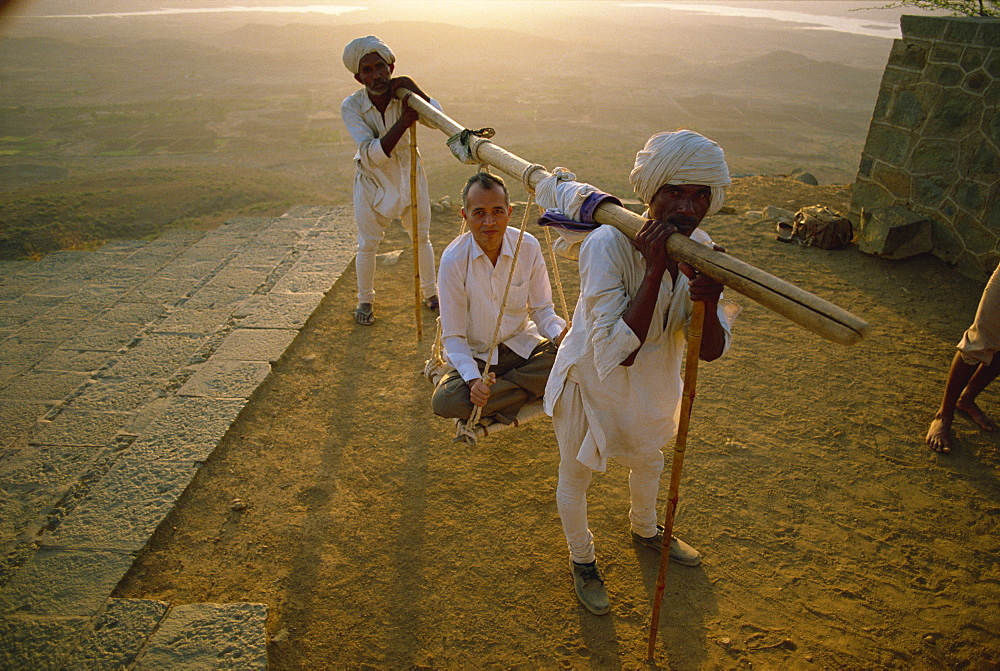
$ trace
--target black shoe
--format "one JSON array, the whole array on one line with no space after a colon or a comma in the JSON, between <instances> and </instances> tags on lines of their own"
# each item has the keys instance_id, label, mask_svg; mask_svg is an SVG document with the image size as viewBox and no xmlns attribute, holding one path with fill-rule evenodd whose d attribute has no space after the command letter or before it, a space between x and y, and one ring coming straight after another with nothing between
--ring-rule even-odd
<instances>
[{"instance_id":1,"label":"black shoe","mask_svg":"<svg viewBox=\"0 0 1000 671\"><path fill-rule=\"evenodd\" d=\"M680 564L687 566L698 566L701 562L701 556L699 552L683 541L672 535L670 550L670 558ZM657 525L657 533L652 537L643 537L632 531L632 537L633 541L658 552L661 552L664 531L662 525Z\"/></svg>"},{"instance_id":2,"label":"black shoe","mask_svg":"<svg viewBox=\"0 0 1000 671\"><path fill-rule=\"evenodd\" d=\"M592 613L596 615L607 614L610 610L610 606L607 593L605 589L603 576L597 566L596 561L584 564L578 563L570 560L570 567L574 580L576 594L581 603Z\"/></svg>"}]
</instances>

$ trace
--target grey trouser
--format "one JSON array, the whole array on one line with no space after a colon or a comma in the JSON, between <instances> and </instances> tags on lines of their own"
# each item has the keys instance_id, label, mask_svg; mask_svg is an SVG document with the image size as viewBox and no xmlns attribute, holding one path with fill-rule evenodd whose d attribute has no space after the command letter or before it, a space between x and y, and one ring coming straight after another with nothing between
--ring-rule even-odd
<instances>
[{"instance_id":1,"label":"grey trouser","mask_svg":"<svg viewBox=\"0 0 1000 671\"><path fill-rule=\"evenodd\" d=\"M498 362L490 367L490 371L496 373L496 383L490 387L490 398L482 410L482 417L493 416L497 421L507 424L513 420L522 406L543 396L548 377L555 359L557 348L550 340L543 340L536 346L527 359L521 357L504 344L498 346ZM434 414L448 418L468 419L474 407L470 400L470 388L457 371L452 371L441 378L433 393L432 408ZM481 373L485 367L485 362L476 359Z\"/></svg>"}]
</instances>

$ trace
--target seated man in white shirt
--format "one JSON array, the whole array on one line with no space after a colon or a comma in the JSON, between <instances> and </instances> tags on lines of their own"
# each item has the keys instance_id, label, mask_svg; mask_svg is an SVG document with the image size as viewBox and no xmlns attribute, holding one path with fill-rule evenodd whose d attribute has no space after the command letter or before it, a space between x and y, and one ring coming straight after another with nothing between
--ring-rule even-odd
<instances>
[{"instance_id":1,"label":"seated man in white shirt","mask_svg":"<svg viewBox=\"0 0 1000 671\"><path fill-rule=\"evenodd\" d=\"M511 423L523 405L541 398L566 322L555 313L547 271L538 240L525 232L517 257L495 349L491 351L498 316L510 273L519 231L507 227L512 210L507 189L502 179L482 171L469 179L464 189L462 214L469 230L455 239L441 255L438 280L443 347L446 357L455 370L443 376L436 387L432 399L433 412L442 417L468 419L475 405L482 408L482 417L491 417L502 423ZM490 364L489 383L481 382L486 363Z\"/></svg>"}]
</instances>

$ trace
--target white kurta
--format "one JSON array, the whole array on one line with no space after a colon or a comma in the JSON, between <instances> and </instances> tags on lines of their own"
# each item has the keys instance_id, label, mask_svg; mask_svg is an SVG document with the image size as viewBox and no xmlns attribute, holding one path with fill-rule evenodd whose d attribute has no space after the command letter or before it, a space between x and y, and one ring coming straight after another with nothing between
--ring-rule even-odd
<instances>
[{"instance_id":1,"label":"white kurta","mask_svg":"<svg viewBox=\"0 0 1000 671\"><path fill-rule=\"evenodd\" d=\"M510 271L519 231L508 226L505 233L500 256L495 267L473 238L472 232L466 232L454 240L443 252L440 261L438 282L443 345L447 359L466 380L480 379L481 375L474 359L496 363L497 355L490 348ZM540 244L531 234L525 232L509 288L498 340L523 358L527 358L543 338L554 340L565 328L565 321L555 313L548 276Z\"/></svg>"},{"instance_id":2,"label":"white kurta","mask_svg":"<svg viewBox=\"0 0 1000 671\"><path fill-rule=\"evenodd\" d=\"M403 211L410 203L410 153L401 140L390 157L383 151L380 140L399 118L402 113L402 101L392 98L383 116L370 100L366 89L362 88L346 98L341 104L341 115L348 132L358 147L354 159L357 172L354 186L356 194L360 190L376 212L389 219L401 216ZM418 156L418 199L427 203L428 197L426 178ZM429 103L441 110L439 103L432 99Z\"/></svg>"},{"instance_id":3,"label":"white kurta","mask_svg":"<svg viewBox=\"0 0 1000 671\"><path fill-rule=\"evenodd\" d=\"M660 449L675 435L681 395L681 366L684 358L685 336L692 309L687 277L678 272L676 284L666 272L660 286L656 307L646 337L631 367L620 365L641 343L622 317L637 293L645 271L645 261L624 234L610 226L603 226L588 235L580 250L581 294L575 310L572 327L561 345L545 393L545 409L550 416L567 383L579 384L588 428L576 458L594 470L605 471L607 459L621 455L632 457ZM726 351L730 342L730 325L739 308L727 300L719 300L718 314L726 334ZM709 246L712 240L698 228L690 237Z\"/></svg>"}]
</instances>

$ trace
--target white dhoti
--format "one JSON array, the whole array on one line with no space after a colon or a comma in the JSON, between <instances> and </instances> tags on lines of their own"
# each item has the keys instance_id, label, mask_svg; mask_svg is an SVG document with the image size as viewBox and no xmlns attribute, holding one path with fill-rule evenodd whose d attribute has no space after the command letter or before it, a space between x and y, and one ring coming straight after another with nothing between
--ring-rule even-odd
<instances>
[{"instance_id":1,"label":"white dhoti","mask_svg":"<svg viewBox=\"0 0 1000 671\"><path fill-rule=\"evenodd\" d=\"M587 438L589 427L579 386L568 380L556 403L552 417L554 429L560 449L560 461L556 497L557 505L572 560L581 564L596 561L593 535L589 528L587 514L587 493L594 471L577 459L581 446ZM664 458L660 449L635 454L619 455L611 458L629 468L629 487L631 504L629 515L631 530L643 537L651 537L657 533L657 514L656 507L660 476L663 468Z\"/></svg>"},{"instance_id":2,"label":"white dhoti","mask_svg":"<svg viewBox=\"0 0 1000 671\"><path fill-rule=\"evenodd\" d=\"M354 195L354 211L357 228L356 272L359 303L373 303L375 295L374 283L376 256L379 244L384 236L385 230L392 220L376 211L363 189L355 188ZM417 216L417 235L419 259L419 270L422 295L426 298L436 295L434 255L429 234L431 215L430 205L427 198L418 199ZM411 207L407 206L402 211L401 222L412 242L413 233Z\"/></svg>"}]
</instances>

